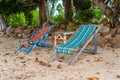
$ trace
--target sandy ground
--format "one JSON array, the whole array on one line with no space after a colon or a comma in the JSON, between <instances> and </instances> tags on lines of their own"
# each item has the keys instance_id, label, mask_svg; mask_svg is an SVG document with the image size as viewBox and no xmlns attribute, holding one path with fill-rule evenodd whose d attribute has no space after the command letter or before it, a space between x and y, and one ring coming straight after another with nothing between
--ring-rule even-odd
<instances>
[{"instance_id":1,"label":"sandy ground","mask_svg":"<svg viewBox=\"0 0 120 80\"><path fill-rule=\"evenodd\" d=\"M79 57L78 61L73 64L69 66L68 65L68 64L64 62L60 62L56 61L50 63L49 66L42 65L41 62L46 63L48 63L52 55L55 54L54 50L45 48L41 48L37 47L28 55L21 58L19 57L24 55L23 53L19 53L15 55L11 53L15 52L14 51L19 45L17 41L18 40L10 39L0 38L0 80L120 80L120 48L116 49L110 48L109 47L101 48L98 46L98 54L95 55L87 53L82 53ZM87 79L92 77L95 77L99 79Z\"/></svg>"}]
</instances>

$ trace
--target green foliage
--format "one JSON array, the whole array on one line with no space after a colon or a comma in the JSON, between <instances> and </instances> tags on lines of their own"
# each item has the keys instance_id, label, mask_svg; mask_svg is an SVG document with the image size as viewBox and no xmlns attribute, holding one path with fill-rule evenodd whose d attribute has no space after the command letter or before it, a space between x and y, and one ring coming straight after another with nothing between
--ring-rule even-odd
<instances>
[{"instance_id":1,"label":"green foliage","mask_svg":"<svg viewBox=\"0 0 120 80\"><path fill-rule=\"evenodd\" d=\"M12 14L8 16L10 17L7 17L7 21L8 25L16 26L19 25L25 26L26 25L26 21L25 18L24 13L19 13L21 14Z\"/></svg>"},{"instance_id":2,"label":"green foliage","mask_svg":"<svg viewBox=\"0 0 120 80\"><path fill-rule=\"evenodd\" d=\"M63 6L59 3L56 8L56 9L58 13L54 18L53 16L53 21L56 23L63 23L65 20L64 11Z\"/></svg>"},{"instance_id":3,"label":"green foliage","mask_svg":"<svg viewBox=\"0 0 120 80\"><path fill-rule=\"evenodd\" d=\"M58 1L59 0L47 0L48 12L48 17L51 23L53 21L52 18L53 20L55 9L56 11L56 5Z\"/></svg>"},{"instance_id":4,"label":"green foliage","mask_svg":"<svg viewBox=\"0 0 120 80\"><path fill-rule=\"evenodd\" d=\"M102 18L103 14L103 12L99 9L95 8L97 9L92 10L94 11L94 15L93 19L94 17L94 22L100 22L100 18Z\"/></svg>"},{"instance_id":5,"label":"green foliage","mask_svg":"<svg viewBox=\"0 0 120 80\"><path fill-rule=\"evenodd\" d=\"M24 13L19 13L21 14L12 14L7 17L8 26L9 25L15 26L19 25L26 26L26 15L25 17ZM32 15L31 20L31 25L29 26L35 26L39 25L39 11L37 10L32 10L30 13L31 17Z\"/></svg>"},{"instance_id":6,"label":"green foliage","mask_svg":"<svg viewBox=\"0 0 120 80\"><path fill-rule=\"evenodd\" d=\"M99 22L102 15L102 12L98 9L89 8L89 9L82 11L81 10L79 14L78 21L80 23L90 23Z\"/></svg>"},{"instance_id":7,"label":"green foliage","mask_svg":"<svg viewBox=\"0 0 120 80\"><path fill-rule=\"evenodd\" d=\"M0 3L0 14L5 15L9 15L13 13L21 12L23 8L22 4L18 3L17 0L1 0Z\"/></svg>"},{"instance_id":8,"label":"green foliage","mask_svg":"<svg viewBox=\"0 0 120 80\"><path fill-rule=\"evenodd\" d=\"M74 4L76 11L76 17L78 21L78 23L90 23L99 22L100 20L100 16L101 18L102 12L98 9L94 9L90 7L92 6L91 3L92 5L91 1L93 0L74 0L73 4Z\"/></svg>"},{"instance_id":9,"label":"green foliage","mask_svg":"<svg viewBox=\"0 0 120 80\"><path fill-rule=\"evenodd\" d=\"M61 23L65 22L65 16L62 14L58 14L57 16L53 17L53 22L56 23Z\"/></svg>"},{"instance_id":10,"label":"green foliage","mask_svg":"<svg viewBox=\"0 0 120 80\"><path fill-rule=\"evenodd\" d=\"M56 10L60 13L59 14L63 13L63 8L61 4L59 3L57 6Z\"/></svg>"},{"instance_id":11,"label":"green foliage","mask_svg":"<svg viewBox=\"0 0 120 80\"><path fill-rule=\"evenodd\" d=\"M33 20L32 18L31 26L35 26L39 25L39 11L37 10L33 10L30 12L33 16Z\"/></svg>"},{"instance_id":12,"label":"green foliage","mask_svg":"<svg viewBox=\"0 0 120 80\"><path fill-rule=\"evenodd\" d=\"M80 11L78 20L80 24L81 23L85 23L91 21L91 20L93 17L94 16L93 9L89 8L91 9L83 10L85 11Z\"/></svg>"}]
</instances>

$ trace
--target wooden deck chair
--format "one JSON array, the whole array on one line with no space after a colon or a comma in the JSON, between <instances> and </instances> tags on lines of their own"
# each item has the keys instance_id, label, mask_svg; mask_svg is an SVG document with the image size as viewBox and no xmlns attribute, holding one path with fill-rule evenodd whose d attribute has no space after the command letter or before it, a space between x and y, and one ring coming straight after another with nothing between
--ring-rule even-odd
<instances>
[{"instance_id":1,"label":"wooden deck chair","mask_svg":"<svg viewBox=\"0 0 120 80\"><path fill-rule=\"evenodd\" d=\"M42 47L52 47L50 48L54 47L45 43L48 36L48 35L52 29L53 29L55 25L50 25L52 26L45 26L40 30L39 30L32 36L31 37L31 38L25 41L20 41L19 39L20 47L13 53L15 54L22 51L23 53L24 51L25 55L28 55L33 49L33 48L37 46ZM28 48L28 49L27 50L27 48Z\"/></svg>"},{"instance_id":2,"label":"wooden deck chair","mask_svg":"<svg viewBox=\"0 0 120 80\"><path fill-rule=\"evenodd\" d=\"M62 61L65 61L69 62L69 65L73 63L74 63L74 62L83 51L88 52L96 53L97 51L97 47L96 34L99 30L101 25L83 25L77 30L79 31L76 31L75 35L74 35L65 43L54 48L54 49L56 53L54 56L53 55L51 61L58 60L62 60L60 59L58 57L59 52L60 53L69 54L73 54L74 51L77 52L72 58L73 59L65 60ZM94 40L94 50L89 50L89 51L84 49L86 48L86 47L93 38Z\"/></svg>"}]
</instances>

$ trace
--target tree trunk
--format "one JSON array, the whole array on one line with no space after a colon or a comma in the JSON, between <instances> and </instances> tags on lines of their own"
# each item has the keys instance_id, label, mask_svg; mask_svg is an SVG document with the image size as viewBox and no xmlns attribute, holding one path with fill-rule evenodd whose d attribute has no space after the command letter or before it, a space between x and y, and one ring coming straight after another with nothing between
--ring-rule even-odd
<instances>
[{"instance_id":1,"label":"tree trunk","mask_svg":"<svg viewBox=\"0 0 120 80\"><path fill-rule=\"evenodd\" d=\"M0 16L1 28L2 31L6 29L7 28L7 24L6 20L4 16Z\"/></svg>"},{"instance_id":2,"label":"tree trunk","mask_svg":"<svg viewBox=\"0 0 120 80\"><path fill-rule=\"evenodd\" d=\"M48 22L50 22L51 24L52 20L52 19L50 15L50 10L49 5L49 1L47 1L46 8L47 16Z\"/></svg>"},{"instance_id":3,"label":"tree trunk","mask_svg":"<svg viewBox=\"0 0 120 80\"><path fill-rule=\"evenodd\" d=\"M46 0L39 0L39 10L40 22L41 27L45 21L47 21L46 8Z\"/></svg>"},{"instance_id":4,"label":"tree trunk","mask_svg":"<svg viewBox=\"0 0 120 80\"><path fill-rule=\"evenodd\" d=\"M32 23L33 16L32 15L30 12L30 7L26 7L25 9L24 7L24 13L26 21L26 27L30 27L30 26Z\"/></svg>"},{"instance_id":5,"label":"tree trunk","mask_svg":"<svg viewBox=\"0 0 120 80\"><path fill-rule=\"evenodd\" d=\"M73 14L72 9L73 11L73 0L69 0L68 2L68 0L64 0L65 13L66 22L68 22L72 21Z\"/></svg>"}]
</instances>

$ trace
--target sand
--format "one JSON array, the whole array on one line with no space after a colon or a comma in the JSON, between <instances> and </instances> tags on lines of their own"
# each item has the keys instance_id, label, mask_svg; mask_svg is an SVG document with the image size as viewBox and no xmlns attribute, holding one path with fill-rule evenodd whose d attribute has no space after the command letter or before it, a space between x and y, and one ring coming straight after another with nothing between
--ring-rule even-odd
<instances>
[{"instance_id":1,"label":"sand","mask_svg":"<svg viewBox=\"0 0 120 80\"><path fill-rule=\"evenodd\" d=\"M74 64L68 66L68 63L56 61L49 63L49 59L50 61L52 55L55 54L54 50L52 49L36 47L29 55L24 56L24 53L12 54L14 51L19 45L20 44L16 41L18 40L12 39L0 38L0 80L120 80L120 48L114 49L115 48L106 47L102 48L98 46L98 54L94 55L95 54L83 53L81 54L78 59ZM97 79L89 79L87 78L92 78L90 77L95 78Z\"/></svg>"}]
</instances>

